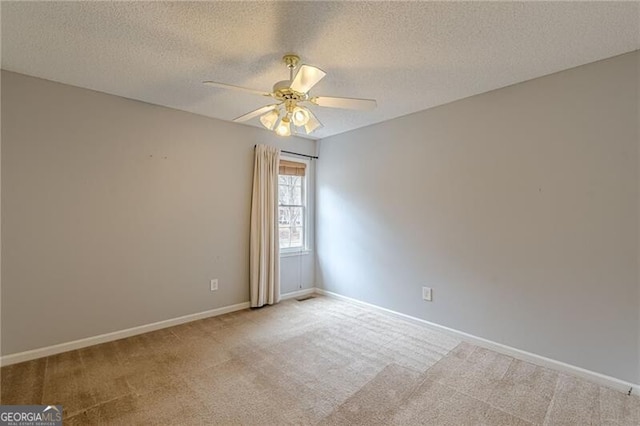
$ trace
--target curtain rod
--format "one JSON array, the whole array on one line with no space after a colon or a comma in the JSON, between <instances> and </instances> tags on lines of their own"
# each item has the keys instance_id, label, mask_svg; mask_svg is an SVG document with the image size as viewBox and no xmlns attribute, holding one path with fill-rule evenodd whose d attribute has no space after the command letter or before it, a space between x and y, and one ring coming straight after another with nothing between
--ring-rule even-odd
<instances>
[{"instance_id":1,"label":"curtain rod","mask_svg":"<svg viewBox=\"0 0 640 426\"><path fill-rule=\"evenodd\" d=\"M290 154L305 157L312 159L319 159L319 157L305 154L297 153L289 151L281 150L282 153ZM254 149L255 149L257 145L254 145Z\"/></svg>"}]
</instances>

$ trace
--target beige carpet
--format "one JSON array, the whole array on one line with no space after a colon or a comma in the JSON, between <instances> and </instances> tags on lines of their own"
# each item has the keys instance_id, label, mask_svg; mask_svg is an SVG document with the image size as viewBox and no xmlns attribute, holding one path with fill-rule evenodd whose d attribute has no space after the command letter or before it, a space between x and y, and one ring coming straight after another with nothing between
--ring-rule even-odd
<instances>
[{"instance_id":1,"label":"beige carpet","mask_svg":"<svg viewBox=\"0 0 640 426\"><path fill-rule=\"evenodd\" d=\"M1 368L1 404L63 404L66 425L77 424L348 424L517 425L538 424L561 425L640 425L640 399L462 342L428 328L345 302L323 297L300 302L291 300L272 307L242 311L16 365Z\"/></svg>"}]
</instances>

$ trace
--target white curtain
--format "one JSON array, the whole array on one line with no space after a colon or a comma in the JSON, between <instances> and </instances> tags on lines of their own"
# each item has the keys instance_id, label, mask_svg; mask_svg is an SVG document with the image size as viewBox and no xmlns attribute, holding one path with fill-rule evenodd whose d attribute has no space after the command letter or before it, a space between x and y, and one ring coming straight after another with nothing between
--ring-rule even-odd
<instances>
[{"instance_id":1,"label":"white curtain","mask_svg":"<svg viewBox=\"0 0 640 426\"><path fill-rule=\"evenodd\" d=\"M250 296L251 307L258 307L268 304L278 303L280 299L279 244L278 225L278 178L280 150L266 145L256 145L255 152L254 171L251 216L250 266Z\"/></svg>"}]
</instances>

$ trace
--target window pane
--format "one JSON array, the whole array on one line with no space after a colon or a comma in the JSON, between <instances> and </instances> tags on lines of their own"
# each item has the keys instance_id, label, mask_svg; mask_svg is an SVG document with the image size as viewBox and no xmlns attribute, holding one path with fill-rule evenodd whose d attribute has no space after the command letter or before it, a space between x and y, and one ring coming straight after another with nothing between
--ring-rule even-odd
<instances>
[{"instance_id":1,"label":"window pane","mask_svg":"<svg viewBox=\"0 0 640 426\"><path fill-rule=\"evenodd\" d=\"M286 228L286 232L280 232L281 247L284 248L303 247L304 243L304 209L301 207L280 207L280 215L281 219L280 224L280 229L282 230Z\"/></svg>"},{"instance_id":2,"label":"window pane","mask_svg":"<svg viewBox=\"0 0 640 426\"><path fill-rule=\"evenodd\" d=\"M304 211L302 207L287 207L279 206L279 219L278 221L280 225L290 226L291 225L303 226L304 222Z\"/></svg>"},{"instance_id":3,"label":"window pane","mask_svg":"<svg viewBox=\"0 0 640 426\"><path fill-rule=\"evenodd\" d=\"M279 204L288 204L303 205L302 194L302 177L298 176L279 176Z\"/></svg>"},{"instance_id":4,"label":"window pane","mask_svg":"<svg viewBox=\"0 0 640 426\"><path fill-rule=\"evenodd\" d=\"M304 238L303 237L303 227L299 226L292 226L290 229L290 238L289 247L294 248L299 248L303 247Z\"/></svg>"},{"instance_id":5,"label":"window pane","mask_svg":"<svg viewBox=\"0 0 640 426\"><path fill-rule=\"evenodd\" d=\"M290 220L291 216L289 208L285 207L279 207L279 217L278 222L280 226L287 226L291 224Z\"/></svg>"},{"instance_id":6,"label":"window pane","mask_svg":"<svg viewBox=\"0 0 640 426\"><path fill-rule=\"evenodd\" d=\"M279 185L278 201L279 205L284 204L289 204L288 201L288 193L287 186L285 185Z\"/></svg>"},{"instance_id":7,"label":"window pane","mask_svg":"<svg viewBox=\"0 0 640 426\"><path fill-rule=\"evenodd\" d=\"M292 226L302 226L303 224L303 208L301 207L287 207L289 218L289 224Z\"/></svg>"},{"instance_id":8,"label":"window pane","mask_svg":"<svg viewBox=\"0 0 640 426\"><path fill-rule=\"evenodd\" d=\"M287 227L280 226L279 231L279 240L280 248L290 248L291 244L290 243L290 229L291 228Z\"/></svg>"},{"instance_id":9,"label":"window pane","mask_svg":"<svg viewBox=\"0 0 640 426\"><path fill-rule=\"evenodd\" d=\"M303 193L304 176L287 176L281 175L279 178L278 194L279 208L278 214L279 230L279 240L281 249L287 249L304 248L305 216Z\"/></svg>"},{"instance_id":10,"label":"window pane","mask_svg":"<svg viewBox=\"0 0 640 426\"><path fill-rule=\"evenodd\" d=\"M295 185L291 190L291 201L289 204L299 205L303 205L302 198L302 189L301 185Z\"/></svg>"}]
</instances>

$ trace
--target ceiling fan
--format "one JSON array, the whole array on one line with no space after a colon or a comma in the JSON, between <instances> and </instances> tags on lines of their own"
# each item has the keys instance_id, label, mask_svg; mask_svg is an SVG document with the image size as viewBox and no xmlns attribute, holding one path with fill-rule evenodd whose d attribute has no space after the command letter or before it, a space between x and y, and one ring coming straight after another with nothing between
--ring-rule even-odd
<instances>
[{"instance_id":1,"label":"ceiling fan","mask_svg":"<svg viewBox=\"0 0 640 426\"><path fill-rule=\"evenodd\" d=\"M263 126L281 136L289 136L303 130L306 135L323 126L309 108L309 104L324 107L361 110L373 110L377 105L375 100L338 97L312 96L308 93L327 73L316 67L308 65L302 65L298 68L300 60L299 56L292 54L284 55L283 60L290 72L289 80L285 80L275 83L271 92L267 92L213 81L204 81L203 84L214 87L236 90L273 98L279 102L262 107L234 119L233 122L243 122L259 116ZM294 69L298 69L294 76Z\"/></svg>"}]
</instances>

